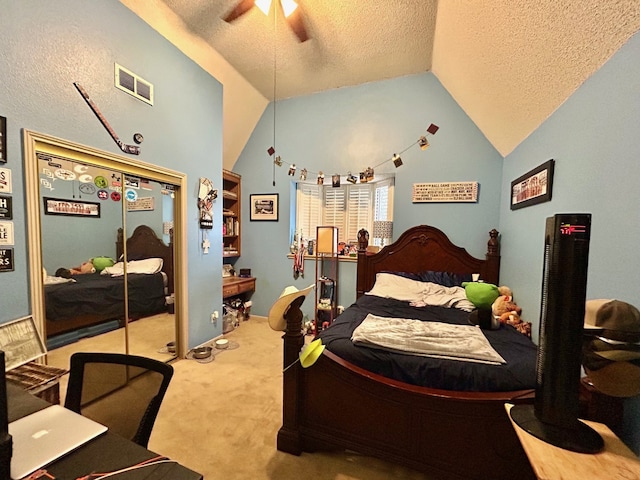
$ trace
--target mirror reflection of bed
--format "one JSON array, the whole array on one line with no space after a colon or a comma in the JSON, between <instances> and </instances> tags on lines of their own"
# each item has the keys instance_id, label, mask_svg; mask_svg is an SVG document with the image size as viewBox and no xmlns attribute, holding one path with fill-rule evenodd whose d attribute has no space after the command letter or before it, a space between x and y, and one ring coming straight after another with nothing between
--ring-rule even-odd
<instances>
[{"instance_id":1,"label":"mirror reflection of bed","mask_svg":"<svg viewBox=\"0 0 640 480\"><path fill-rule=\"evenodd\" d=\"M99 272L71 275L72 282L65 282L59 277L45 281L45 303L47 338L50 364L64 366L68 361L69 356L76 351L96 351L123 352L126 344L129 352L163 360L172 359L175 352L168 349L167 344L175 340L175 319L167 300L173 291L173 246L171 240L167 246L151 228L145 225L139 225L127 241L127 311L125 316L124 261L117 262ZM124 258L123 229L119 228L116 246L117 258Z\"/></svg>"},{"instance_id":2,"label":"mirror reflection of bed","mask_svg":"<svg viewBox=\"0 0 640 480\"><path fill-rule=\"evenodd\" d=\"M176 340L176 322L172 294L174 290L172 228L174 202L171 187L154 181L130 176L98 166L81 164L66 158L38 153L41 205L45 205L44 197L64 199L69 202L98 204L99 216L70 215L63 211L53 212L43 207L41 213L42 254L45 325L49 364L67 369L70 355L76 351L102 351L138 354L167 361L175 357L175 349L166 346ZM125 196L127 192L134 192L133 201ZM79 273L74 267L82 267Z\"/></svg>"}]
</instances>

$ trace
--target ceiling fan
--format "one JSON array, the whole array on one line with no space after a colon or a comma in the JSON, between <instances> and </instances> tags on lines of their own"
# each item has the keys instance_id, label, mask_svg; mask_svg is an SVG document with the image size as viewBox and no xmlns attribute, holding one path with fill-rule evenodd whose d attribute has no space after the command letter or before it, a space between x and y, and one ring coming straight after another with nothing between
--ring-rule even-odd
<instances>
[{"instance_id":1,"label":"ceiling fan","mask_svg":"<svg viewBox=\"0 0 640 480\"><path fill-rule=\"evenodd\" d=\"M297 2L293 0L277 0L280 4L286 20L290 27L296 35L300 42L304 42L310 38L306 30L303 19L301 10ZM253 7L256 6L266 15L268 16L272 1L270 0L240 0L233 9L226 16L224 20L230 23L246 13Z\"/></svg>"}]
</instances>

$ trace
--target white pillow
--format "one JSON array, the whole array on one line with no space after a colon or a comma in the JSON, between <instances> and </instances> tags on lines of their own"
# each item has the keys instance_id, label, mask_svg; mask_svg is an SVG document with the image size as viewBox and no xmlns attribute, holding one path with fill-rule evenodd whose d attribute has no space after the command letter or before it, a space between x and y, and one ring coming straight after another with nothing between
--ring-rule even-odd
<instances>
[{"instance_id":1,"label":"white pillow","mask_svg":"<svg viewBox=\"0 0 640 480\"><path fill-rule=\"evenodd\" d=\"M159 258L150 258L141 260L131 261L127 263L127 274L154 274L160 272L163 266L163 259ZM124 262L119 262L110 267L104 268L101 272L103 275L120 276L124 274Z\"/></svg>"},{"instance_id":2,"label":"white pillow","mask_svg":"<svg viewBox=\"0 0 640 480\"><path fill-rule=\"evenodd\" d=\"M397 275L386 273L377 273L376 280L373 288L365 294L373 295L385 298L391 298L403 301L414 302L422 301L426 290L425 282L421 282Z\"/></svg>"}]
</instances>

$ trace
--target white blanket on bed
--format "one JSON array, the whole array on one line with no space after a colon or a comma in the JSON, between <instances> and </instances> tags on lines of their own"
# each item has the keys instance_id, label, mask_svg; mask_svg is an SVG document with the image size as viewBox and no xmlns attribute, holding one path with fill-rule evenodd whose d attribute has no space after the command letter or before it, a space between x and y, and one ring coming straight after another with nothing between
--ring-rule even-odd
<instances>
[{"instance_id":1,"label":"white blanket on bed","mask_svg":"<svg viewBox=\"0 0 640 480\"><path fill-rule=\"evenodd\" d=\"M160 272L163 266L163 258L147 258L149 259L137 260L127 262L127 273L132 274L154 274ZM104 268L101 272L102 275L110 275L113 277L124 275L124 262L118 262L112 266Z\"/></svg>"},{"instance_id":2,"label":"white blanket on bed","mask_svg":"<svg viewBox=\"0 0 640 480\"><path fill-rule=\"evenodd\" d=\"M383 317L369 314L354 331L352 335L352 342L357 345L380 348L400 353L429 356L459 360L495 364L505 364L505 360L498 354L485 337L481 329L471 325L454 325L438 322L427 322L418 320Z\"/></svg>"},{"instance_id":3,"label":"white blanket on bed","mask_svg":"<svg viewBox=\"0 0 640 480\"><path fill-rule=\"evenodd\" d=\"M430 282L424 282L403 277L403 276L383 272L377 274L375 283L373 288L365 294L378 296L384 298L392 298L397 300L410 302L411 306L422 307L427 305L436 306L440 306L448 308L456 308L465 311L470 312L476 307L467 299L465 289L458 286L448 287L438 284Z\"/></svg>"}]
</instances>

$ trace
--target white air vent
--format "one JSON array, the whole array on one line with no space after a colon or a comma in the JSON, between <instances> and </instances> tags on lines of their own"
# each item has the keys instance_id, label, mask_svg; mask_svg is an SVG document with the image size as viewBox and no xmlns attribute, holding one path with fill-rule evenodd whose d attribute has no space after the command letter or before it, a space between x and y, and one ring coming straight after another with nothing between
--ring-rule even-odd
<instances>
[{"instance_id":1,"label":"white air vent","mask_svg":"<svg viewBox=\"0 0 640 480\"><path fill-rule=\"evenodd\" d=\"M153 106L153 85L127 69L116 63L115 66L115 86L120 89L141 100Z\"/></svg>"}]
</instances>

